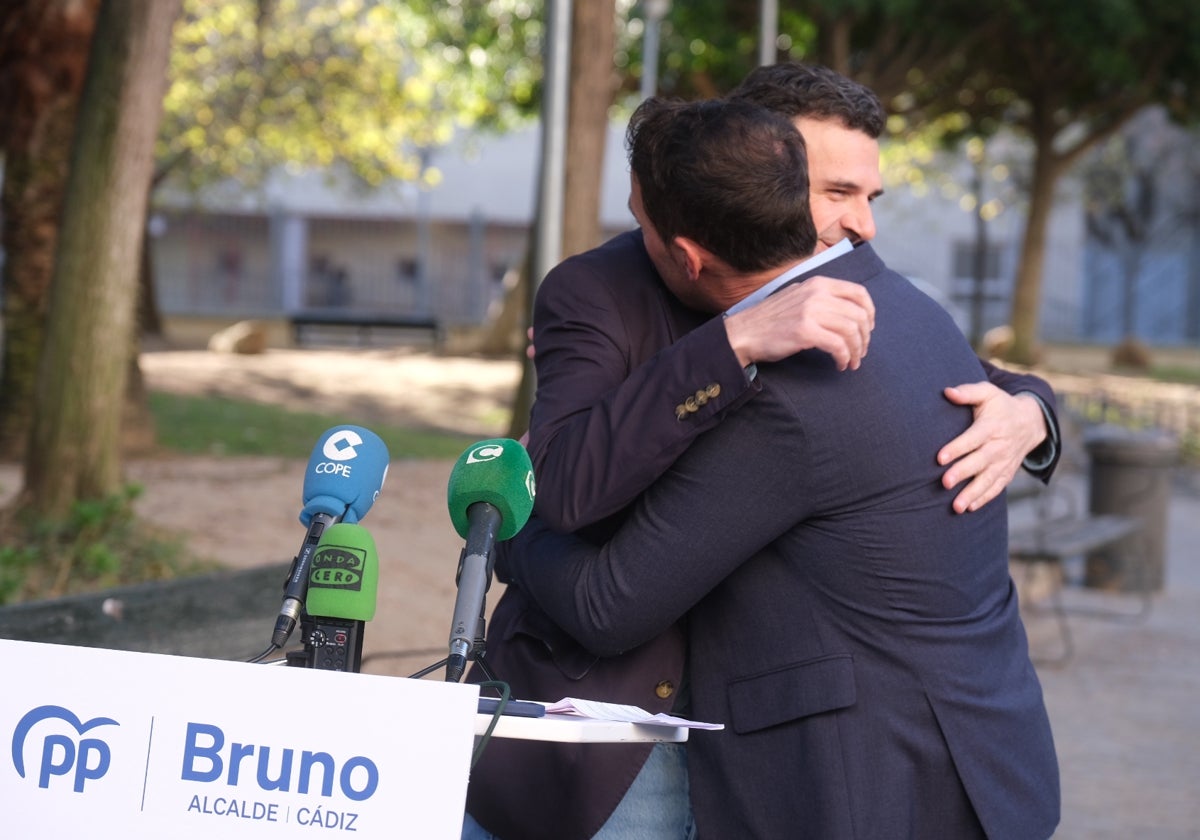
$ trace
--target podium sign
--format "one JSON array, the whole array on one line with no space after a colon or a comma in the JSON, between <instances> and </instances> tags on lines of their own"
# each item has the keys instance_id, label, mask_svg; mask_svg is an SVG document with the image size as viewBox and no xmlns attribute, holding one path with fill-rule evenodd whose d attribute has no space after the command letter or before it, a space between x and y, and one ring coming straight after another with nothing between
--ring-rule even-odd
<instances>
[{"instance_id":1,"label":"podium sign","mask_svg":"<svg viewBox=\"0 0 1200 840\"><path fill-rule=\"evenodd\" d=\"M471 685L2 640L0 654L9 664L0 697L0 798L5 837L223 838L408 837L456 839L460 835L476 718L478 688Z\"/></svg>"}]
</instances>

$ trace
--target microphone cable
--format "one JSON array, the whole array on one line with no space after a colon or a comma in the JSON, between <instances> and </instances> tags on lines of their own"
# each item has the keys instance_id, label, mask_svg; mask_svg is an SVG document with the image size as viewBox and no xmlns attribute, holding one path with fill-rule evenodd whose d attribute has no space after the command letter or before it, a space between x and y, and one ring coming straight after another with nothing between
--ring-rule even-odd
<instances>
[{"instance_id":1,"label":"microphone cable","mask_svg":"<svg viewBox=\"0 0 1200 840\"><path fill-rule=\"evenodd\" d=\"M497 680L488 680L477 684L481 691L487 687L496 690L500 695L488 725L476 744L472 754L470 770L476 766L511 698L511 687L505 682ZM386 652L363 658L363 665L371 658L402 657L408 655L420 655L441 650L439 648L422 650ZM263 663L265 659L278 649L274 644L246 662L251 663Z\"/></svg>"},{"instance_id":2,"label":"microphone cable","mask_svg":"<svg viewBox=\"0 0 1200 840\"><path fill-rule=\"evenodd\" d=\"M270 656L281 648L277 645L273 643L271 645L259 654L245 661L252 664L262 663Z\"/></svg>"},{"instance_id":3,"label":"microphone cable","mask_svg":"<svg viewBox=\"0 0 1200 840\"><path fill-rule=\"evenodd\" d=\"M501 696L485 731L479 738L472 755L470 770L474 768L489 741L492 734L507 706L511 695L510 687L506 682L495 680L491 680L478 683L480 689L489 688L495 689Z\"/></svg>"}]
</instances>

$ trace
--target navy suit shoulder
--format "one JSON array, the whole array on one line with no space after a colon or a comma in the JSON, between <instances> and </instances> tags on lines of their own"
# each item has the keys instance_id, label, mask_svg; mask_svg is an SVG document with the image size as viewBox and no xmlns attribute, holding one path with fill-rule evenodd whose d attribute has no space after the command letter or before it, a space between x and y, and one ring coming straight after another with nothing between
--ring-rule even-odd
<instances>
[{"instance_id":1,"label":"navy suit shoulder","mask_svg":"<svg viewBox=\"0 0 1200 840\"><path fill-rule=\"evenodd\" d=\"M1044 482L1048 482L1056 469L1061 456L1061 447L1051 441L1061 441L1061 433L1057 416L1055 394L1048 382L1032 373L1019 373L1001 368L981 358L984 379L1010 395L1028 392L1036 395L1045 409L1047 422L1050 427L1046 442L1035 454L1035 458L1042 458L1041 451L1048 451L1050 457L1048 462L1038 469L1029 471L1034 477ZM889 273L895 280L907 282L903 276L889 270L870 245L859 245L852 252L825 266L798 279L803 279L814 274L827 274L845 279L853 279L863 281L876 274Z\"/></svg>"}]
</instances>

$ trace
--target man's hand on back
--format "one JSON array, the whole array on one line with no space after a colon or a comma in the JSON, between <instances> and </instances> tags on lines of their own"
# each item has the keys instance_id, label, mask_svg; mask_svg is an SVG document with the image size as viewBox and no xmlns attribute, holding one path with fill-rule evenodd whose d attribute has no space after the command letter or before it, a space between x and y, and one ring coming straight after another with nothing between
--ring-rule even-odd
<instances>
[{"instance_id":1,"label":"man's hand on back","mask_svg":"<svg viewBox=\"0 0 1200 840\"><path fill-rule=\"evenodd\" d=\"M958 493L953 503L954 510L959 513L977 510L999 495L1010 483L1027 455L1047 437L1045 417L1036 398L1029 394L1012 395L985 381L945 389L944 395L954 404L973 406L974 421L968 429L945 446L938 454L938 464L952 464L943 476L943 485L949 489L968 479L969 483Z\"/></svg>"}]
</instances>

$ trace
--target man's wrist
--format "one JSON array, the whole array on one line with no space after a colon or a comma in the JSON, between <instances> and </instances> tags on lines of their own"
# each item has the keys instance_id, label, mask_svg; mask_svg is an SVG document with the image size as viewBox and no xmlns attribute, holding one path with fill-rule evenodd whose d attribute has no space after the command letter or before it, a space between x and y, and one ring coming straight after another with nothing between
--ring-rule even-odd
<instances>
[{"instance_id":1,"label":"man's wrist","mask_svg":"<svg viewBox=\"0 0 1200 840\"><path fill-rule=\"evenodd\" d=\"M738 314L731 315L725 312L722 317L723 322L730 347L739 363L744 369L752 366L755 361L751 340L752 332L741 329L745 319Z\"/></svg>"},{"instance_id":2,"label":"man's wrist","mask_svg":"<svg viewBox=\"0 0 1200 840\"><path fill-rule=\"evenodd\" d=\"M1060 446L1056 425L1052 414L1042 398L1033 391L1021 391L1013 396L1019 397L1024 396L1030 396L1038 408L1043 422L1044 435L1039 443L1027 453L1022 463L1023 468L1031 472L1038 472L1047 468L1053 463Z\"/></svg>"}]
</instances>

